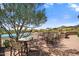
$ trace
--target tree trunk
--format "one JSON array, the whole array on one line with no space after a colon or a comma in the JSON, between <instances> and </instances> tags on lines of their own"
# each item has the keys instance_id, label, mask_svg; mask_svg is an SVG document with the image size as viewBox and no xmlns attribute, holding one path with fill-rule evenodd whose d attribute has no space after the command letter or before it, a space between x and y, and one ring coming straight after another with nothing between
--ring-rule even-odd
<instances>
[{"instance_id":1,"label":"tree trunk","mask_svg":"<svg viewBox=\"0 0 79 59\"><path fill-rule=\"evenodd\" d=\"M12 56L12 47L10 47L10 56Z\"/></svg>"},{"instance_id":2,"label":"tree trunk","mask_svg":"<svg viewBox=\"0 0 79 59\"><path fill-rule=\"evenodd\" d=\"M25 52L28 57L29 50L28 49L28 42L25 41L24 43L25 47L26 52L25 50Z\"/></svg>"},{"instance_id":3,"label":"tree trunk","mask_svg":"<svg viewBox=\"0 0 79 59\"><path fill-rule=\"evenodd\" d=\"M17 33L16 42L18 42L18 35Z\"/></svg>"}]
</instances>

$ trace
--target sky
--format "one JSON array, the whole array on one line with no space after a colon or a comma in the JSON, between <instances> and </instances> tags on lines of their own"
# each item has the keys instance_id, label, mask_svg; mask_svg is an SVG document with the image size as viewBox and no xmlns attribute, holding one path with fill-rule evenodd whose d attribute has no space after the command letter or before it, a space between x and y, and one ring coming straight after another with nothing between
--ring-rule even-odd
<instances>
[{"instance_id":1,"label":"sky","mask_svg":"<svg viewBox=\"0 0 79 59\"><path fill-rule=\"evenodd\" d=\"M77 17L79 14L79 4L78 3L74 4L76 3L46 3L46 5L45 3L43 7L47 9L46 10L47 22L46 22L41 26L37 28L39 29L52 28L54 28L62 26L71 26L78 25L79 23L79 19Z\"/></svg>"},{"instance_id":2,"label":"sky","mask_svg":"<svg viewBox=\"0 0 79 59\"><path fill-rule=\"evenodd\" d=\"M77 17L79 14L79 3L47 3L42 6L46 9L45 13L46 12L47 19L47 23L46 21L42 26L35 28L37 29L41 29L52 28L56 28L62 26L71 26L78 25L79 23L79 19Z\"/></svg>"}]
</instances>

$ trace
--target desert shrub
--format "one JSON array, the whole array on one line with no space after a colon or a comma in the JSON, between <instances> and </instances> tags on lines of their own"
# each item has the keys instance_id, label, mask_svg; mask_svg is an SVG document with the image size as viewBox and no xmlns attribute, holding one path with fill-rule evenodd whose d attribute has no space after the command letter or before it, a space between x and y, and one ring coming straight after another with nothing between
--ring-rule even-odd
<instances>
[{"instance_id":1,"label":"desert shrub","mask_svg":"<svg viewBox=\"0 0 79 59\"><path fill-rule=\"evenodd\" d=\"M79 32L77 32L77 36L79 37Z\"/></svg>"},{"instance_id":2,"label":"desert shrub","mask_svg":"<svg viewBox=\"0 0 79 59\"><path fill-rule=\"evenodd\" d=\"M51 45L55 47L59 46L60 41L59 34L57 33L50 32L45 34L47 34L47 40L46 40L48 44L53 44Z\"/></svg>"},{"instance_id":3,"label":"desert shrub","mask_svg":"<svg viewBox=\"0 0 79 59\"><path fill-rule=\"evenodd\" d=\"M5 40L3 43L3 44L6 48L10 47L9 42L9 40Z\"/></svg>"}]
</instances>

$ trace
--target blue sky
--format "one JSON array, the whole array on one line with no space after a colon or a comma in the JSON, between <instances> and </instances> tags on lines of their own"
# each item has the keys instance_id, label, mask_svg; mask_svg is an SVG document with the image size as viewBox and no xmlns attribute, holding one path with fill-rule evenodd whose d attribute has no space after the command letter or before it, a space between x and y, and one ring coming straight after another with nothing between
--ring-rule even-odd
<instances>
[{"instance_id":1,"label":"blue sky","mask_svg":"<svg viewBox=\"0 0 79 59\"><path fill-rule=\"evenodd\" d=\"M46 9L47 22L40 27L38 27L39 29L42 28L42 29L49 28L53 28L61 26L73 26L79 24L79 19L77 17L79 13L79 4L71 3L70 4L66 3L47 3L46 5L45 3L43 7L47 8Z\"/></svg>"}]
</instances>

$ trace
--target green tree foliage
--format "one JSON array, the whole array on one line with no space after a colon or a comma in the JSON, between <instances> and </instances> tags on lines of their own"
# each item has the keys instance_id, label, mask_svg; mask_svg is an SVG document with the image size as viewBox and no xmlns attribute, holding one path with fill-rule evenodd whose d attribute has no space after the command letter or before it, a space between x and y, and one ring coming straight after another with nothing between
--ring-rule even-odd
<instances>
[{"instance_id":1,"label":"green tree foliage","mask_svg":"<svg viewBox=\"0 0 79 59\"><path fill-rule=\"evenodd\" d=\"M12 37L11 29L12 31L13 29L16 35L16 40L17 40L23 36L26 29L27 31L28 28L32 29L36 27L40 26L46 22L47 20L47 18L45 14L45 8L39 8L44 5L42 4L35 3L37 4L31 3L26 3L28 4L23 3L19 4L18 2L18 4L14 3L5 3L0 5L3 5L1 6L0 7L0 22L1 28L3 28L9 35L9 37ZM32 32L31 30L30 33Z\"/></svg>"}]
</instances>

